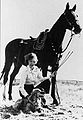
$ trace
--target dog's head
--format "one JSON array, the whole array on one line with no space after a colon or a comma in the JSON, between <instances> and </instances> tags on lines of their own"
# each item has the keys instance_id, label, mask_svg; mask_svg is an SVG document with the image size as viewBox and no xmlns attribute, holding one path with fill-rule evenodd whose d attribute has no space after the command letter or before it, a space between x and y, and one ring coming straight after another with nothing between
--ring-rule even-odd
<instances>
[{"instance_id":1,"label":"dog's head","mask_svg":"<svg viewBox=\"0 0 83 120\"><path fill-rule=\"evenodd\" d=\"M36 88L34 89L33 90L29 98L31 101L37 100L38 99L43 98L45 93L43 89Z\"/></svg>"}]
</instances>

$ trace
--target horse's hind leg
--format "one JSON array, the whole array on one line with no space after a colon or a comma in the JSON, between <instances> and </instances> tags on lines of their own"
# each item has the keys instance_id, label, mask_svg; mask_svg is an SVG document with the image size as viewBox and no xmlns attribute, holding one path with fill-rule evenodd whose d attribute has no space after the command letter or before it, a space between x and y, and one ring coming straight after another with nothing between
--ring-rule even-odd
<instances>
[{"instance_id":1,"label":"horse's hind leg","mask_svg":"<svg viewBox=\"0 0 83 120\"><path fill-rule=\"evenodd\" d=\"M9 100L12 100L12 94L11 96L12 92L12 84L15 77L19 71L20 67L21 69L22 64L18 63L14 68L14 69L11 75L10 76L9 91L8 90L9 96Z\"/></svg>"},{"instance_id":2,"label":"horse's hind leg","mask_svg":"<svg viewBox=\"0 0 83 120\"><path fill-rule=\"evenodd\" d=\"M4 73L4 77L3 81L4 87L3 96L3 100L7 99L6 98L5 91L6 93L6 84L8 80L8 76L12 63L12 61L6 61L5 66Z\"/></svg>"}]
</instances>

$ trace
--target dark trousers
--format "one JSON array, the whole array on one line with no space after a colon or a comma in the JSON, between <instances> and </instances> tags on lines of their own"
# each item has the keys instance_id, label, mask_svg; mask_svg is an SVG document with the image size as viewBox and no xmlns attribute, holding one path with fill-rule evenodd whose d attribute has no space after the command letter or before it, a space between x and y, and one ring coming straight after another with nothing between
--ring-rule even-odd
<instances>
[{"instance_id":1,"label":"dark trousers","mask_svg":"<svg viewBox=\"0 0 83 120\"><path fill-rule=\"evenodd\" d=\"M50 82L48 78L47 80L46 80L42 82L38 85L35 87L32 85L26 85L25 83L24 88L29 95L31 94L32 90L36 88L43 89L44 89L45 93L49 93L50 87ZM21 97L24 98L24 97L20 91L19 92Z\"/></svg>"}]
</instances>

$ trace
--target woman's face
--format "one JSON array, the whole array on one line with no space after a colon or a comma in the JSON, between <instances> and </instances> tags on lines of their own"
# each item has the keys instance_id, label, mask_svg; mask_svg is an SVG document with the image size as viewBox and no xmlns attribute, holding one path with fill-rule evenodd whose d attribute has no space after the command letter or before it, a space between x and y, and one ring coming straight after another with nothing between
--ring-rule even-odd
<instances>
[{"instance_id":1,"label":"woman's face","mask_svg":"<svg viewBox=\"0 0 83 120\"><path fill-rule=\"evenodd\" d=\"M38 62L33 58L33 59L28 61L29 66L32 67Z\"/></svg>"}]
</instances>

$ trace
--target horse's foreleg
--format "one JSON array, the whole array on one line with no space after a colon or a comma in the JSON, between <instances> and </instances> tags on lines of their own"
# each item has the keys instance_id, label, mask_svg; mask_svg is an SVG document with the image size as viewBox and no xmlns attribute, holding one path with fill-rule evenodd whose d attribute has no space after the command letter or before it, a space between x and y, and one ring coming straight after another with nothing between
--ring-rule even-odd
<instances>
[{"instance_id":1,"label":"horse's foreleg","mask_svg":"<svg viewBox=\"0 0 83 120\"><path fill-rule=\"evenodd\" d=\"M44 65L42 68L42 72L44 77L48 76L47 75L47 68L49 67Z\"/></svg>"},{"instance_id":2,"label":"horse's foreleg","mask_svg":"<svg viewBox=\"0 0 83 120\"><path fill-rule=\"evenodd\" d=\"M9 100L12 100L12 94L11 96L12 90L12 84L15 77L19 71L19 69L20 69L22 65L20 64L19 64L16 66L15 67L11 75L10 76L9 91L8 90L9 96Z\"/></svg>"},{"instance_id":3,"label":"horse's foreleg","mask_svg":"<svg viewBox=\"0 0 83 120\"><path fill-rule=\"evenodd\" d=\"M57 96L59 103L57 104L60 104L60 102L61 104L59 95L58 91L57 84L55 84L55 88Z\"/></svg>"},{"instance_id":4,"label":"horse's foreleg","mask_svg":"<svg viewBox=\"0 0 83 120\"><path fill-rule=\"evenodd\" d=\"M54 78L53 76L52 80L51 93L51 95L53 99L53 104L59 105L58 104L58 102L55 95L55 91L56 87L55 88L56 82L55 76Z\"/></svg>"}]
</instances>

